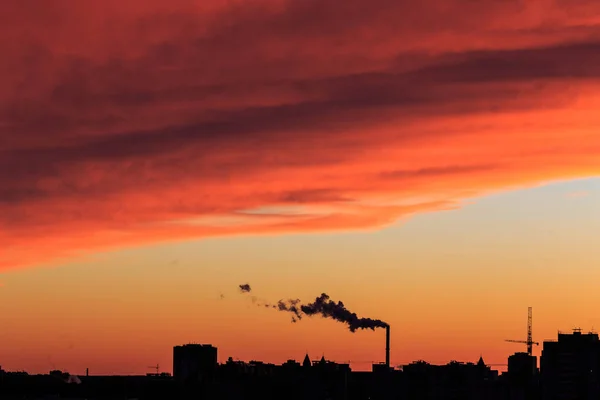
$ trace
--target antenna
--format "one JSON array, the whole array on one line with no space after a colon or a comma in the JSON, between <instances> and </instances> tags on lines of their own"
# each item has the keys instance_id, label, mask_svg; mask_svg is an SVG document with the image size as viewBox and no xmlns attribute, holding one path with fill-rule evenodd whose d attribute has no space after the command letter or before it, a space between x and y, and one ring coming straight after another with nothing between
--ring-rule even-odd
<instances>
[{"instance_id":1,"label":"antenna","mask_svg":"<svg viewBox=\"0 0 600 400\"><path fill-rule=\"evenodd\" d=\"M156 374L158 377L159 373L159 369L160 367L158 363L157 365L153 366L149 366L148 368L156 370Z\"/></svg>"}]
</instances>

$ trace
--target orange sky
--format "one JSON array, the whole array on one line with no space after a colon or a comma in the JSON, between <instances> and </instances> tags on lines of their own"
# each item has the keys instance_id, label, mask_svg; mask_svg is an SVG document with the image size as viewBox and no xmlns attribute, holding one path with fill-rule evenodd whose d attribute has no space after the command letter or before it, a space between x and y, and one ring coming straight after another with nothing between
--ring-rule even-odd
<instances>
[{"instance_id":1,"label":"orange sky","mask_svg":"<svg viewBox=\"0 0 600 400\"><path fill-rule=\"evenodd\" d=\"M256 359L279 363L289 358L301 359L307 350L314 359L323 355L337 361L353 361L353 369L369 369L369 365L357 361L383 361L384 331L350 333L343 324L315 317L293 324L287 314L254 306L248 298L238 293L237 284L250 281L255 295L273 302L290 297L310 301L324 290L360 316L383 319L392 325L392 363L399 364L419 359L441 364L453 360L476 361L481 354L489 363L505 363L509 354L525 348L503 340L525 338L527 306L534 307L534 338L539 341L556 338L556 331L579 326L585 330L600 326L594 305L600 302L597 286L600 251L595 244L600 222L600 179L564 183L486 197L456 210L418 215L402 224L371 232L220 238L97 254L91 258L39 268L22 268L5 272L0 278L4 285L0 290L0 314L3 318L3 329L0 333L0 359L4 368L43 372L56 367L81 375L87 367L94 374L149 372L146 367L158 363L164 371L171 371L172 345L190 342L212 343L219 348L220 362L230 356L244 360Z\"/></svg>"},{"instance_id":2,"label":"orange sky","mask_svg":"<svg viewBox=\"0 0 600 400\"><path fill-rule=\"evenodd\" d=\"M422 213L461 208L464 200L555 181L598 176L600 143L600 84L600 4L594 1L541 0L537 1L461 1L345 0L169 1L54 1L8 0L0 17L0 49L6 62L0 63L0 271L39 270L42 266L71 264L112 251L140 248L142 252L156 245L212 237L235 241L241 235L270 237L295 233L374 231ZM304 283L300 291L310 298L325 290Z\"/></svg>"}]
</instances>

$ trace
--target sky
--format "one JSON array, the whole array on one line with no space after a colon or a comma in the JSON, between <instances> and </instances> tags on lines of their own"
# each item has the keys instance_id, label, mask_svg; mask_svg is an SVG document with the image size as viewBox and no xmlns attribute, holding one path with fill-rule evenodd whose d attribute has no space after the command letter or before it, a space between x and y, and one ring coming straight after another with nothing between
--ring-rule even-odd
<instances>
[{"instance_id":1,"label":"sky","mask_svg":"<svg viewBox=\"0 0 600 400\"><path fill-rule=\"evenodd\" d=\"M539 0L527 1L282 0L228 1L8 0L0 18L0 186L0 314L0 366L43 373L54 366L78 374L87 367L98 373L144 373L157 362L170 371L172 345L193 341L217 344L220 357L254 358L277 362L323 353L336 361L382 360L383 331L350 333L339 323L315 318L292 325L287 315L257 307L236 291L237 285L249 281L258 296L276 300L290 296L310 300L324 291L361 315L383 319L392 325L392 362L476 360L481 353L488 362L503 363L517 345L502 342L506 338L524 339L527 306L533 306L536 337L551 340L558 329L599 327L592 310L599 300L593 285L600 256L593 240L599 224L600 126L600 4L594 1Z\"/></svg>"}]
</instances>

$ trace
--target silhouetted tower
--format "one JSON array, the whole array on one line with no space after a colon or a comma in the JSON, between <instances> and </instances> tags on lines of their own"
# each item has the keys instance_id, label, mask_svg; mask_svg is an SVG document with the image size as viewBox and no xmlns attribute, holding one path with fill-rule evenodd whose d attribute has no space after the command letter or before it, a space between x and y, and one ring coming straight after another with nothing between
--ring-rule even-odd
<instances>
[{"instance_id":1,"label":"silhouetted tower","mask_svg":"<svg viewBox=\"0 0 600 400\"><path fill-rule=\"evenodd\" d=\"M385 363L388 370L390 367L390 326L386 324L385 330L386 328L386 340L385 359Z\"/></svg>"},{"instance_id":2,"label":"silhouetted tower","mask_svg":"<svg viewBox=\"0 0 600 400\"><path fill-rule=\"evenodd\" d=\"M311 366L311 362L308 353L306 353L305 357L302 364L304 368L310 368Z\"/></svg>"},{"instance_id":3,"label":"silhouetted tower","mask_svg":"<svg viewBox=\"0 0 600 400\"><path fill-rule=\"evenodd\" d=\"M532 347L534 343L537 347L539 344L539 342L534 342L532 338L532 307L528 307L528 312L527 335L527 340L523 341L524 340L506 340L507 342L518 343L523 343L527 345L527 352L531 357L532 355Z\"/></svg>"},{"instance_id":4,"label":"silhouetted tower","mask_svg":"<svg viewBox=\"0 0 600 400\"><path fill-rule=\"evenodd\" d=\"M218 365L217 348L207 344L203 345L199 344L189 344L182 346L175 346L173 350L173 374L174 378L177 382L192 383L212 381L215 375Z\"/></svg>"},{"instance_id":5,"label":"silhouetted tower","mask_svg":"<svg viewBox=\"0 0 600 400\"><path fill-rule=\"evenodd\" d=\"M477 366L481 368L485 367L486 365L482 357L482 355L480 355L480 357L477 363Z\"/></svg>"},{"instance_id":6,"label":"silhouetted tower","mask_svg":"<svg viewBox=\"0 0 600 400\"><path fill-rule=\"evenodd\" d=\"M570 399L585 400L600 399L600 367L600 340L597 333L582 334L581 329L575 328L573 334L558 332L558 341L544 341L540 362L540 372L542 395L543 400L563 400Z\"/></svg>"}]
</instances>

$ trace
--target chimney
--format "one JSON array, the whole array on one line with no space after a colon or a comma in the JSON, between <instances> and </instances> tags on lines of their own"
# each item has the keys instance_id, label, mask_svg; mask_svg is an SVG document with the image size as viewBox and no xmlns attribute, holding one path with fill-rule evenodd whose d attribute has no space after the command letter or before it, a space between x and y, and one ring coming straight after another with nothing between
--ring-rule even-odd
<instances>
[{"instance_id":1,"label":"chimney","mask_svg":"<svg viewBox=\"0 0 600 400\"><path fill-rule=\"evenodd\" d=\"M386 359L385 363L388 370L390 367L390 327L388 324L386 327Z\"/></svg>"}]
</instances>

